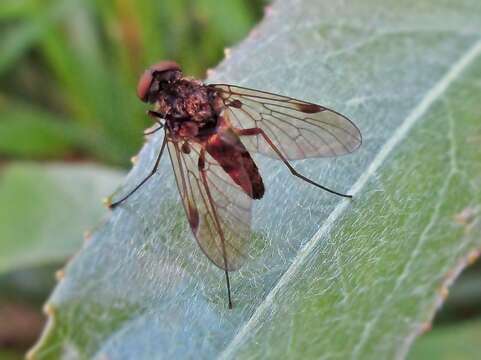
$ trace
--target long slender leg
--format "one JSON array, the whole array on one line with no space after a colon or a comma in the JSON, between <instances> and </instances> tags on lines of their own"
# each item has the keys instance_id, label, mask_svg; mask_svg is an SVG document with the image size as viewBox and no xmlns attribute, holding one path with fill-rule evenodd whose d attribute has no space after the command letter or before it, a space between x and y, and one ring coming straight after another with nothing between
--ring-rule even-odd
<instances>
[{"instance_id":1,"label":"long slender leg","mask_svg":"<svg viewBox=\"0 0 481 360\"><path fill-rule=\"evenodd\" d=\"M225 269L225 274L227 287L228 297L228 308L231 309L232 309L233 305L232 306L231 295L231 291L230 284L229 273L227 269Z\"/></svg>"},{"instance_id":2,"label":"long slender leg","mask_svg":"<svg viewBox=\"0 0 481 360\"><path fill-rule=\"evenodd\" d=\"M230 280L229 276L228 267L227 255L224 235L217 214L216 208L208 184L206 174L204 167L205 163L205 151L206 150L202 149L199 155L199 159L198 166L202 179L205 190L209 201L211 205L213 216L216 224L217 230L221 239L222 243L222 251L224 263L224 268L227 288L228 302L228 308L232 309L231 291L230 284Z\"/></svg>"},{"instance_id":3,"label":"long slender leg","mask_svg":"<svg viewBox=\"0 0 481 360\"><path fill-rule=\"evenodd\" d=\"M161 119L163 118L161 114L158 112L151 110L147 110L147 115L153 117L155 119Z\"/></svg>"},{"instance_id":4,"label":"long slender leg","mask_svg":"<svg viewBox=\"0 0 481 360\"><path fill-rule=\"evenodd\" d=\"M150 135L155 133L163 128L163 124L158 121L156 122L160 125L158 127L152 130L148 131L144 131L143 135Z\"/></svg>"},{"instance_id":5,"label":"long slender leg","mask_svg":"<svg viewBox=\"0 0 481 360\"><path fill-rule=\"evenodd\" d=\"M269 145L272 148L294 176L298 177L307 182L330 193L343 197L352 198L352 195L344 194L328 188L317 183L301 174L297 172L284 156L281 152L275 145L265 132L260 128L250 128L248 129L236 129L237 134L243 136L248 136L261 135Z\"/></svg>"},{"instance_id":6,"label":"long slender leg","mask_svg":"<svg viewBox=\"0 0 481 360\"><path fill-rule=\"evenodd\" d=\"M160 113L150 110L148 110L146 114L153 118L155 122L159 125L158 127L150 131L144 131L144 135L149 135L153 134L163 128L164 126L160 121L160 120L162 117Z\"/></svg>"},{"instance_id":7,"label":"long slender leg","mask_svg":"<svg viewBox=\"0 0 481 360\"><path fill-rule=\"evenodd\" d=\"M151 176L155 174L157 170L164 150L167 142L167 135L165 135L164 138L160 151L158 155L154 166L149 175L142 180L137 186L126 195L117 201L109 205L109 208L114 208L120 204L127 199L141 187Z\"/></svg>"}]
</instances>

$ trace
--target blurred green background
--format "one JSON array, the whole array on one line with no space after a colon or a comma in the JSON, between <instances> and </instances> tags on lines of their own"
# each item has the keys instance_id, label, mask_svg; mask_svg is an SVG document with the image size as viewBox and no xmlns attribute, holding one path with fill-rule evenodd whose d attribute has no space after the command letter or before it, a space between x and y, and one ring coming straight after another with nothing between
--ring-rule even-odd
<instances>
[{"instance_id":1,"label":"blurred green background","mask_svg":"<svg viewBox=\"0 0 481 360\"><path fill-rule=\"evenodd\" d=\"M227 1L199 0L162 1L152 0L0 0L0 167L0 216L6 216L17 205L19 213L39 205L24 195L29 186L27 181L16 191L11 190L28 177L46 176L39 168L22 167L26 160L42 164L53 161L71 164L94 163L128 171L131 156L137 153L143 141L142 130L152 124L144 114L145 107L135 96L137 78L144 68L161 59L173 59L180 63L185 73L202 78L208 68L213 67L222 59L224 48L241 40L262 16L265 0L231 0ZM15 234L0 240L3 254L0 259L0 359L19 359L36 339L43 325L40 307L55 284L54 273L72 253L67 250L50 257L42 255L39 261L23 261L21 266L6 266L15 262L14 242L19 241ZM468 269L454 286L446 304L438 315L433 330L416 343L410 358L476 359L478 348L466 346L465 339L481 339L481 268L479 264ZM71 231L80 233L76 227L69 227ZM0 228L0 237L7 232ZM78 229L87 225L79 222Z\"/></svg>"},{"instance_id":2,"label":"blurred green background","mask_svg":"<svg viewBox=\"0 0 481 360\"><path fill-rule=\"evenodd\" d=\"M142 141L141 131L150 123L143 112L145 108L134 95L139 74L147 67L160 59L176 59L187 74L204 77L206 69L213 66L222 58L224 47L242 39L262 14L262 0L233 0L222 2L211 0L190 1L124 0L97 1L91 0L2 0L0 4L0 119L0 153L3 159L53 159L68 160L86 159L127 167L129 158L137 152Z\"/></svg>"}]
</instances>

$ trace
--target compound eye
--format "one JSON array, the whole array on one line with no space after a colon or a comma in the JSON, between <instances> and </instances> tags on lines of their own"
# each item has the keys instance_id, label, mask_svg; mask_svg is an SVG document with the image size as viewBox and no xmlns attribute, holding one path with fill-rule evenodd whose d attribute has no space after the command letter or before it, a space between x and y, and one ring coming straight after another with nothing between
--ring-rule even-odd
<instances>
[{"instance_id":1,"label":"compound eye","mask_svg":"<svg viewBox=\"0 0 481 360\"><path fill-rule=\"evenodd\" d=\"M179 65L173 61L161 61L148 68L153 72L161 72L173 70L177 70L179 71L181 70Z\"/></svg>"},{"instance_id":2,"label":"compound eye","mask_svg":"<svg viewBox=\"0 0 481 360\"><path fill-rule=\"evenodd\" d=\"M167 72L174 71L181 71L180 66L176 63L172 61L162 61L153 65L142 74L139 80L137 88L137 94L140 99L144 102L148 101L149 94L152 83L154 79L154 74Z\"/></svg>"},{"instance_id":3,"label":"compound eye","mask_svg":"<svg viewBox=\"0 0 481 360\"><path fill-rule=\"evenodd\" d=\"M153 73L151 69L147 69L141 76L138 82L137 90L137 94L140 99L144 102L146 102L148 97L148 95L152 81L153 81Z\"/></svg>"}]
</instances>

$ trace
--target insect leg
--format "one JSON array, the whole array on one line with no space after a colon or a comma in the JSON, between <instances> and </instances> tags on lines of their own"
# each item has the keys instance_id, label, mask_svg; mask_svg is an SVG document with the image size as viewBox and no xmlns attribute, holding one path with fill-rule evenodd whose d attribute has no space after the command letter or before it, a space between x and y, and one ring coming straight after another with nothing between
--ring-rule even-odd
<instances>
[{"instance_id":1,"label":"insect leg","mask_svg":"<svg viewBox=\"0 0 481 360\"><path fill-rule=\"evenodd\" d=\"M282 153L272 141L264 131L263 129L259 128L250 128L248 129L236 129L237 134L241 136L246 136L261 135L264 139L284 163L293 175L319 188L328 192L339 196L348 198L352 198L352 195L344 194L338 192L321 185L308 178L296 171L292 165L288 161Z\"/></svg>"},{"instance_id":2,"label":"insect leg","mask_svg":"<svg viewBox=\"0 0 481 360\"><path fill-rule=\"evenodd\" d=\"M163 118L161 114L158 112L152 110L148 110L147 112L147 116L148 115L157 120Z\"/></svg>"},{"instance_id":3,"label":"insect leg","mask_svg":"<svg viewBox=\"0 0 481 360\"><path fill-rule=\"evenodd\" d=\"M152 130L148 131L144 131L143 135L150 135L155 133L161 129L163 128L163 124L159 122L158 121L159 127L156 128Z\"/></svg>"},{"instance_id":4,"label":"insect leg","mask_svg":"<svg viewBox=\"0 0 481 360\"><path fill-rule=\"evenodd\" d=\"M144 184L151 176L155 174L157 170L164 150L167 142L167 135L165 135L164 138L160 151L158 155L154 166L149 175L142 180L137 186L126 195L117 201L109 205L109 208L114 208L124 201L128 198Z\"/></svg>"},{"instance_id":5,"label":"insect leg","mask_svg":"<svg viewBox=\"0 0 481 360\"><path fill-rule=\"evenodd\" d=\"M159 119L163 118L162 117L160 114L160 113L151 110L147 111L147 115L148 115L153 118L155 122L160 126L150 131L144 131L144 135L150 135L156 132L164 127L164 126L160 121Z\"/></svg>"},{"instance_id":6,"label":"insect leg","mask_svg":"<svg viewBox=\"0 0 481 360\"><path fill-rule=\"evenodd\" d=\"M228 295L228 308L231 309L232 309L231 293L230 284L229 273L227 269L225 269L225 274L227 287Z\"/></svg>"},{"instance_id":7,"label":"insect leg","mask_svg":"<svg viewBox=\"0 0 481 360\"><path fill-rule=\"evenodd\" d=\"M202 149L199 155L198 166L202 179L203 184L207 195L207 197L212 209L212 213L215 221L218 233L221 239L222 252L223 256L224 264L224 268L227 288L228 302L228 308L232 310L231 290L230 285L230 281L228 269L228 265L226 249L224 234L222 230L221 225L218 218L216 209L214 201L211 194L210 189L208 185L205 167L205 149Z\"/></svg>"}]
</instances>

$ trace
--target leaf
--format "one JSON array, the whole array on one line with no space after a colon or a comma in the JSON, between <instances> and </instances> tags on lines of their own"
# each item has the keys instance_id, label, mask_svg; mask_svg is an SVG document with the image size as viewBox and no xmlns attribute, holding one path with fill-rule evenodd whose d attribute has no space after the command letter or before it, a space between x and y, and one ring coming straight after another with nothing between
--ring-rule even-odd
<instances>
[{"instance_id":1,"label":"leaf","mask_svg":"<svg viewBox=\"0 0 481 360\"><path fill-rule=\"evenodd\" d=\"M79 248L83 240L82 234L97 223L104 212L101 199L121 178L121 173L93 165L39 165L31 163L14 163L3 168L0 174L0 213L0 249L0 275L11 273L33 267L63 262Z\"/></svg>"},{"instance_id":2,"label":"leaf","mask_svg":"<svg viewBox=\"0 0 481 360\"><path fill-rule=\"evenodd\" d=\"M13 303L19 303L28 304L34 307L40 312L42 306L45 300L56 284L54 274L65 262L66 258L62 258L60 262L49 262L48 264L35 267L30 267L18 270L7 271L0 274L0 303L4 302Z\"/></svg>"},{"instance_id":3,"label":"leaf","mask_svg":"<svg viewBox=\"0 0 481 360\"><path fill-rule=\"evenodd\" d=\"M19 360L23 359L23 358L22 354L17 353L13 351L8 350L0 349L0 359L3 360Z\"/></svg>"},{"instance_id":4,"label":"leaf","mask_svg":"<svg viewBox=\"0 0 481 360\"><path fill-rule=\"evenodd\" d=\"M435 328L430 332L422 336L415 344L409 354L408 359L412 360L419 359L432 359L447 360L452 359L463 360L478 359L481 348L480 342L481 336L481 322L478 318L478 320L460 323L460 324Z\"/></svg>"},{"instance_id":5,"label":"leaf","mask_svg":"<svg viewBox=\"0 0 481 360\"><path fill-rule=\"evenodd\" d=\"M72 0L65 1L57 1L52 5L48 6L31 3L23 4L17 1L15 5L7 3L0 7L0 20L8 18L12 15L25 17L25 19L4 33L0 38L0 51L3 55L0 59L0 76L17 64L19 58L27 52L57 20L65 12Z\"/></svg>"},{"instance_id":6,"label":"leaf","mask_svg":"<svg viewBox=\"0 0 481 360\"><path fill-rule=\"evenodd\" d=\"M30 158L47 158L62 155L71 155L71 147L74 146L80 147L81 144L85 144L88 137L80 127L64 118L45 111L37 107L17 102L6 102L6 104L0 104L0 117L2 120L0 123L0 154L10 156Z\"/></svg>"},{"instance_id":7,"label":"leaf","mask_svg":"<svg viewBox=\"0 0 481 360\"><path fill-rule=\"evenodd\" d=\"M364 144L356 154L334 159L316 159L294 163L300 172L337 190L354 193L354 201L341 200L293 178L281 162L260 157L256 158L268 190L263 200L255 203L253 228L255 249L245 267L232 275L234 310L227 310L224 275L205 258L192 239L177 194L168 158L163 159L159 173L111 215L109 221L94 233L91 241L65 270L66 275L45 306L51 320L30 358L57 358L68 355L83 358L291 358L355 358L359 359L404 357L415 338L427 326L446 295L446 289L465 266L479 255L480 239L481 174L479 85L481 81L481 3L468 0L456 3L456 12L447 1L397 2L354 1L347 4L306 0L293 2L277 2L267 10L267 16L243 43L227 54L227 58L211 75L208 81L233 83L275 92L325 105L349 116L363 131ZM150 171L162 139L159 133L144 147L119 196L133 187Z\"/></svg>"}]
</instances>

